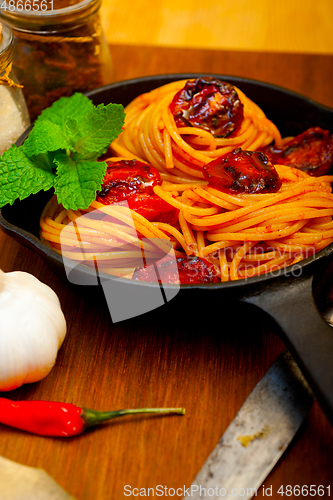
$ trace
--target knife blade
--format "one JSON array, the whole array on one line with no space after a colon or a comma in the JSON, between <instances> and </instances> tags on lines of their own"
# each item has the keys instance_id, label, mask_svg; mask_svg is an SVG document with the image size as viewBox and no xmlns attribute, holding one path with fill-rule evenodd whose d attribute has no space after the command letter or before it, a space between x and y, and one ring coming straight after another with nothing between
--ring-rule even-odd
<instances>
[{"instance_id":1,"label":"knife blade","mask_svg":"<svg viewBox=\"0 0 333 500\"><path fill-rule=\"evenodd\" d=\"M310 388L288 350L284 350L253 390L244 403L189 488L184 499L198 500L207 497L214 499L230 496L234 499L240 498L249 499L255 496L261 485L280 458L294 437L311 407L315 398Z\"/></svg>"}]
</instances>

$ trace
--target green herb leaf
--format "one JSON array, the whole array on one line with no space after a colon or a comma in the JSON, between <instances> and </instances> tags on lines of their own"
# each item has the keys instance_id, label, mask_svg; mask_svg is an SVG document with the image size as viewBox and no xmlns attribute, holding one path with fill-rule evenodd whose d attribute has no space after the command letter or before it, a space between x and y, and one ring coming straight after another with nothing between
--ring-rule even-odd
<instances>
[{"instance_id":1,"label":"green herb leaf","mask_svg":"<svg viewBox=\"0 0 333 500\"><path fill-rule=\"evenodd\" d=\"M55 173L56 166L54 162L54 160L55 156L61 152L63 151L61 150L57 150L57 151L45 153L41 153L37 155L30 156L30 160L35 164L36 168L40 168ZM22 151L24 151L23 148Z\"/></svg>"},{"instance_id":2,"label":"green herb leaf","mask_svg":"<svg viewBox=\"0 0 333 500\"><path fill-rule=\"evenodd\" d=\"M30 194L34 194L42 190L48 190L53 186L55 175L50 171L36 166L34 162L29 159L22 150L14 145L0 157L0 206L2 207L8 203L12 204L17 198L22 199L27 198Z\"/></svg>"},{"instance_id":3,"label":"green herb leaf","mask_svg":"<svg viewBox=\"0 0 333 500\"><path fill-rule=\"evenodd\" d=\"M14 146L0 157L0 206L13 202L16 198L22 199L41 190L47 190L53 186L59 201L66 209L71 208L75 210L87 208L95 198L97 191L101 186L106 169L106 163L96 161L98 157L106 151L112 141L120 134L125 115L123 106L118 104L99 105L95 107L89 98L78 92L69 97L62 97L49 108L45 109L37 119L33 128L23 145L18 148Z\"/></svg>"},{"instance_id":4,"label":"green herb leaf","mask_svg":"<svg viewBox=\"0 0 333 500\"><path fill-rule=\"evenodd\" d=\"M87 208L96 197L96 191L100 188L107 166L105 162L91 161L73 161L70 157L65 154L58 154L55 159L57 166L57 176L55 182L55 192L58 202L62 204L66 210L70 208L74 210Z\"/></svg>"},{"instance_id":5,"label":"green herb leaf","mask_svg":"<svg viewBox=\"0 0 333 500\"><path fill-rule=\"evenodd\" d=\"M82 120L72 118L68 118L67 125L70 136L69 136L76 151L82 155L94 152L98 153L109 145L119 134L124 121L125 115L124 110L122 105L112 104L96 106L91 113Z\"/></svg>"},{"instance_id":6,"label":"green herb leaf","mask_svg":"<svg viewBox=\"0 0 333 500\"><path fill-rule=\"evenodd\" d=\"M49 120L42 120L44 121L36 122L32 130L22 146L23 150L28 157L42 153L46 153L56 151L60 149L69 149L74 151L74 149L59 126Z\"/></svg>"},{"instance_id":7,"label":"green herb leaf","mask_svg":"<svg viewBox=\"0 0 333 500\"><path fill-rule=\"evenodd\" d=\"M67 127L66 122L68 118L76 119L79 121L85 118L94 108L92 101L87 97L80 93L75 93L69 97L62 97L56 101L48 108L42 111L35 123L46 120L51 122L59 126L63 134L67 137Z\"/></svg>"}]
</instances>

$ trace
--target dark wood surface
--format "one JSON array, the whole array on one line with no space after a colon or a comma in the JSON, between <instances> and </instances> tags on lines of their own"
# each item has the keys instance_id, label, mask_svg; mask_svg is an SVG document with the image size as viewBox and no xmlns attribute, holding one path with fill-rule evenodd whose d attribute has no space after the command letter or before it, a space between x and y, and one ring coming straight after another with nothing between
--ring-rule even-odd
<instances>
[{"instance_id":1,"label":"dark wood surface","mask_svg":"<svg viewBox=\"0 0 333 500\"><path fill-rule=\"evenodd\" d=\"M275 327L255 309L235 305L221 311L207 304L194 310L189 307L166 317L162 315L144 316L113 324L105 302L82 296L59 279L36 254L0 233L0 266L4 271L21 270L30 272L53 288L59 296L68 326L68 332L53 369L43 381L0 395L16 399L38 399L63 401L99 410L111 410L123 408L177 406L186 408L186 416L148 417L129 417L113 422L74 438L64 439L38 437L0 425L0 455L24 464L44 468L64 488L79 500L117 500L125 497L124 488L126 484L133 488L182 488L189 486L244 401L285 346L275 333ZM156 74L182 72L203 72L248 77L280 85L299 92L333 108L332 78L333 74L333 58L327 56L259 53L127 46L111 46L116 80ZM331 485L333 466L333 431L319 405L315 403L289 449L265 481L265 488L272 486L272 498L281 498L277 491L281 485ZM264 497L260 488L258 498Z\"/></svg>"}]
</instances>

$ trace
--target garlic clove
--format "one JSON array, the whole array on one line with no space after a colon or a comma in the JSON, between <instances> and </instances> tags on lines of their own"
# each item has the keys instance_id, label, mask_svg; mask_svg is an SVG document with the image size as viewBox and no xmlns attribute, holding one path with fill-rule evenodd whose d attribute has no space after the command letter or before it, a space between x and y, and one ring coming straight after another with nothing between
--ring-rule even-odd
<instances>
[{"instance_id":1,"label":"garlic clove","mask_svg":"<svg viewBox=\"0 0 333 500\"><path fill-rule=\"evenodd\" d=\"M24 384L38 381L44 378L51 370L55 363L58 351L62 344L66 334L66 322L58 297L54 291L31 274L19 271L8 273L1 271L0 276L0 391L8 391L16 388Z\"/></svg>"}]
</instances>

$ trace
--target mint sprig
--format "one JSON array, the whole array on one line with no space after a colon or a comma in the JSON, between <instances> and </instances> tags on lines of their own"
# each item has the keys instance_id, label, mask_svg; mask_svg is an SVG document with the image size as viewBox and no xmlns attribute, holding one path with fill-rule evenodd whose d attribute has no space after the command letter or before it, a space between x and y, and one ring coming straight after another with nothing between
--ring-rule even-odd
<instances>
[{"instance_id":1,"label":"mint sprig","mask_svg":"<svg viewBox=\"0 0 333 500\"><path fill-rule=\"evenodd\" d=\"M69 97L63 97L42 112L35 122L34 126L24 144L19 147L13 146L0 157L0 208L7 203L11 204L17 199L23 199L42 190L46 191L53 187L58 200L65 208L74 210L87 208L96 197L96 192L100 189L106 170L106 162L96 161L107 149L110 143L120 134L124 121L125 115L123 106L118 104L111 104L94 106L91 100L82 94L76 93Z\"/></svg>"},{"instance_id":2,"label":"mint sprig","mask_svg":"<svg viewBox=\"0 0 333 500\"><path fill-rule=\"evenodd\" d=\"M81 160L77 161L73 161L70 157L65 154L58 154L54 160L57 166L57 174L55 182L55 192L58 202L66 206L68 198L72 201L70 208L76 210L80 208L87 208L95 198L96 192L96 186L100 187L105 173L105 162ZM93 198L91 198L93 192Z\"/></svg>"},{"instance_id":3,"label":"mint sprig","mask_svg":"<svg viewBox=\"0 0 333 500\"><path fill-rule=\"evenodd\" d=\"M54 179L54 175L51 170L38 166L26 156L22 150L14 145L0 157L0 206L6 205L7 203L12 204L18 198L23 199L42 190L49 190L53 185Z\"/></svg>"}]
</instances>

